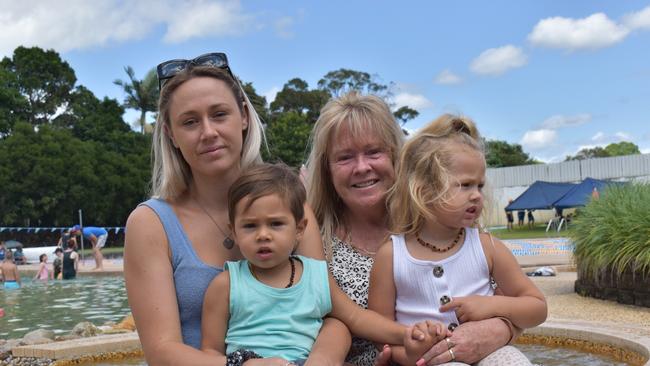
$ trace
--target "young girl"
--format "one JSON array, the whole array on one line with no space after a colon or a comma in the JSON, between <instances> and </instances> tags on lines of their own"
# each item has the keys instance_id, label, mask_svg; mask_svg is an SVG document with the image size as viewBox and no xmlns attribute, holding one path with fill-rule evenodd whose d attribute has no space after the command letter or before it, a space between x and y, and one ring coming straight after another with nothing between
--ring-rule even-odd
<instances>
[{"instance_id":1,"label":"young girl","mask_svg":"<svg viewBox=\"0 0 650 366\"><path fill-rule=\"evenodd\" d=\"M285 166L263 164L246 172L233 183L228 195L230 225L235 241L246 260L226 263L226 271L216 277L209 286L205 294L202 318L202 350L220 356L226 365L240 365L250 358L276 358L272 361L282 365L301 364L305 361L320 329L323 317L329 314L345 323L354 334L379 342L418 344L410 339L424 339L425 334L441 339L448 333L441 324L423 323L418 325L422 333L388 320L378 314L358 307L338 287L328 272L326 262L291 254L300 243L307 223L304 214L305 190L298 177Z\"/></svg>"},{"instance_id":2,"label":"young girl","mask_svg":"<svg viewBox=\"0 0 650 366\"><path fill-rule=\"evenodd\" d=\"M47 266L47 254L42 253L39 257L39 262L40 262L38 271L37 272L33 279L34 280L38 279L43 281L47 281L49 279L53 279L53 275L49 270Z\"/></svg>"},{"instance_id":3,"label":"young girl","mask_svg":"<svg viewBox=\"0 0 650 366\"><path fill-rule=\"evenodd\" d=\"M412 137L403 148L394 186L388 195L392 230L391 244L382 246L377 254L371 275L369 297L369 308L406 325L432 318L445 324L451 332L463 322L498 317L509 319L516 327L525 328L536 326L546 320L547 308L543 295L523 273L513 255L503 243L487 234L478 233L478 220L483 209L486 165L480 137L474 123L466 118L443 115ZM441 362L453 362L457 356L453 341L447 337L447 358L435 360ZM405 364L404 348L396 347L393 351L393 360ZM522 362L513 364L531 364L513 348L506 345L504 353L517 353ZM497 283L504 296L493 295ZM429 349L423 344L422 353Z\"/></svg>"}]
</instances>

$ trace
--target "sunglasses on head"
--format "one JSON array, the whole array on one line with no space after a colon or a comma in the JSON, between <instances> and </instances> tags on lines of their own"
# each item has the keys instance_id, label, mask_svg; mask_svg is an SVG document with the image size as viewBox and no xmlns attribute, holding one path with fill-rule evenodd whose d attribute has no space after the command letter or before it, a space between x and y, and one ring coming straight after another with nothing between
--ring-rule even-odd
<instances>
[{"instance_id":1,"label":"sunglasses on head","mask_svg":"<svg viewBox=\"0 0 650 366\"><path fill-rule=\"evenodd\" d=\"M162 89L162 85L169 79L170 79L180 72L190 67L203 66L210 66L226 70L233 80L237 80L229 67L226 54L222 53L207 53L190 60L178 59L171 60L160 63L157 67L157 74L159 85L159 90Z\"/></svg>"}]
</instances>

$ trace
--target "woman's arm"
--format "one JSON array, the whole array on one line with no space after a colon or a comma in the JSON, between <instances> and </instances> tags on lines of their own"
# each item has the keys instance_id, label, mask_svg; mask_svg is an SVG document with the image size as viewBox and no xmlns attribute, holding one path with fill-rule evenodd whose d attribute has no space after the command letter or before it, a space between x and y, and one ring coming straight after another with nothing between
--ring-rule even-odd
<instances>
[{"instance_id":1,"label":"woman's arm","mask_svg":"<svg viewBox=\"0 0 650 366\"><path fill-rule=\"evenodd\" d=\"M335 319L326 318L310 354L307 365L339 365L343 363L348 352L351 342L351 337L348 329L343 323ZM305 217L307 220L307 226L300 244L296 250L297 254L321 260L325 260L322 241L316 219L310 206L305 204Z\"/></svg>"},{"instance_id":2,"label":"woman's arm","mask_svg":"<svg viewBox=\"0 0 650 366\"><path fill-rule=\"evenodd\" d=\"M230 280L228 271L224 271L213 280L208 287L205 294L202 313L201 332L202 336L201 347L202 351L218 357L218 364L226 364L226 350L225 339L230 315L229 312L229 300Z\"/></svg>"},{"instance_id":3,"label":"woman's arm","mask_svg":"<svg viewBox=\"0 0 650 366\"><path fill-rule=\"evenodd\" d=\"M210 366L219 365L219 359L183 343L169 251L166 235L161 223L153 211L147 207L141 206L133 211L127 220L124 257L124 272L129 303L132 311L147 363L151 365L203 365Z\"/></svg>"}]
</instances>

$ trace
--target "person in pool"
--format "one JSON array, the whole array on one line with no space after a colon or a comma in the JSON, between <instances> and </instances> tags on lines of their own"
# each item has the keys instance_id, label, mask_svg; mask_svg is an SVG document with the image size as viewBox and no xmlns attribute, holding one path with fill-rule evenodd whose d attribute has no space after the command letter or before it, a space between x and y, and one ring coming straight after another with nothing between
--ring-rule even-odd
<instances>
[{"instance_id":1,"label":"person in pool","mask_svg":"<svg viewBox=\"0 0 650 366\"><path fill-rule=\"evenodd\" d=\"M20 288L21 282L20 275L16 265L13 261L13 254L11 250L6 250L4 261L0 264L0 268L2 275L2 279L4 283L4 289L15 289Z\"/></svg>"}]
</instances>

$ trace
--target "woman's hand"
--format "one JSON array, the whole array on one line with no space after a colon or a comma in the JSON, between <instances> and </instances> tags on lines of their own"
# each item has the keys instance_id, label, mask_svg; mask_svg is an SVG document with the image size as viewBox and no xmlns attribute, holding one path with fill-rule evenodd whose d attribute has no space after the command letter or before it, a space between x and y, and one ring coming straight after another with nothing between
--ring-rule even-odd
<instances>
[{"instance_id":1,"label":"woman's hand","mask_svg":"<svg viewBox=\"0 0 650 366\"><path fill-rule=\"evenodd\" d=\"M499 348L507 344L510 340L510 330L504 321L498 318L493 318L485 320L463 323L453 331L450 337L443 339L437 343L421 357L427 362L426 365L437 365L453 361L462 362L472 364L482 359ZM451 347L453 354L448 351Z\"/></svg>"}]
</instances>

